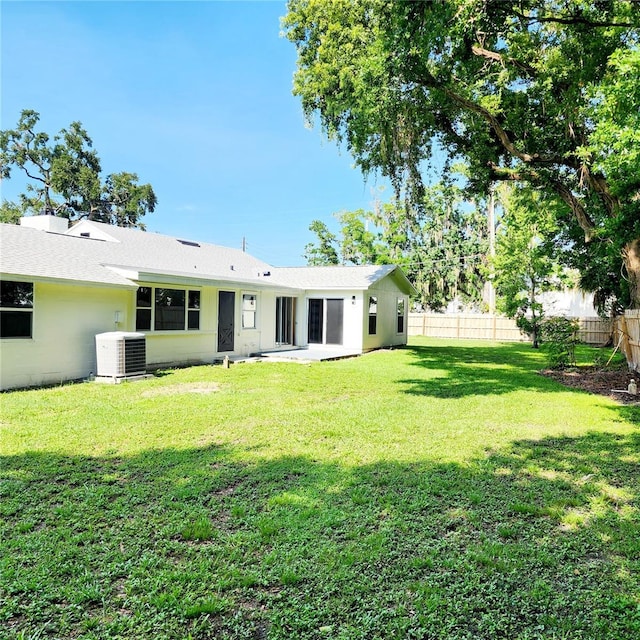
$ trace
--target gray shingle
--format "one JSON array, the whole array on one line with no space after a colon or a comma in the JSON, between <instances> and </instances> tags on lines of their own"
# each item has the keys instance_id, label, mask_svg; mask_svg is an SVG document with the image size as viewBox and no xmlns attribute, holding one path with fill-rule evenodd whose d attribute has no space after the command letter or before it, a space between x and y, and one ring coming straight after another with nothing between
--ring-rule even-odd
<instances>
[{"instance_id":1,"label":"gray shingle","mask_svg":"<svg viewBox=\"0 0 640 640\"><path fill-rule=\"evenodd\" d=\"M365 266L313 266L293 268L272 268L271 272L273 280L286 286L304 289L342 289L365 290L394 271L397 267L393 265L367 265Z\"/></svg>"},{"instance_id":2,"label":"gray shingle","mask_svg":"<svg viewBox=\"0 0 640 640\"><path fill-rule=\"evenodd\" d=\"M0 271L5 274L115 285L133 285L130 281L113 268L141 273L173 274L178 276L211 280L255 282L270 285L261 275L270 269L269 265L239 250L203 243L185 244L172 237L130 229L114 227L100 223L83 221L63 235L21 226L2 224L0 228ZM82 237L85 232L90 237Z\"/></svg>"},{"instance_id":3,"label":"gray shingle","mask_svg":"<svg viewBox=\"0 0 640 640\"><path fill-rule=\"evenodd\" d=\"M0 272L6 275L57 280L65 280L117 286L132 286L131 282L112 270L105 268L102 263L106 256L103 242L53 233L14 225L0 224Z\"/></svg>"},{"instance_id":4,"label":"gray shingle","mask_svg":"<svg viewBox=\"0 0 640 640\"><path fill-rule=\"evenodd\" d=\"M396 279L409 292L412 288L400 270L393 265L275 268L240 250L206 243L183 241L169 236L132 229L116 227L91 221L81 221L63 235L27 227L0 224L0 272L6 275L123 286L135 286L135 280L147 278L161 279L163 275L177 278L245 284L261 288L271 288L305 290L365 290L383 278L395 272Z\"/></svg>"}]
</instances>

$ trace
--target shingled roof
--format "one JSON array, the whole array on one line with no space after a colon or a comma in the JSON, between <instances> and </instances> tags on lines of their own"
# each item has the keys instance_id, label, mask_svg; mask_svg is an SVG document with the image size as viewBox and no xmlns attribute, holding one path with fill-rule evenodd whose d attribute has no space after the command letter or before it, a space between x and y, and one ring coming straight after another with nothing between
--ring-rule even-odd
<instances>
[{"instance_id":1,"label":"shingled roof","mask_svg":"<svg viewBox=\"0 0 640 640\"><path fill-rule=\"evenodd\" d=\"M0 272L6 277L31 278L70 281L104 285L131 287L134 283L112 270L105 268L104 261L108 258L104 242L44 231L37 229L7 224L0 224Z\"/></svg>"},{"instance_id":2,"label":"shingled roof","mask_svg":"<svg viewBox=\"0 0 640 640\"><path fill-rule=\"evenodd\" d=\"M171 276L178 279L229 282L242 282L271 287L271 282L264 279L263 274L271 269L269 265L240 250L204 243L182 240L168 236L131 229L116 227L91 221L82 221L64 233L54 233L28 227L2 224L0 228L0 272L9 275L133 287L135 280Z\"/></svg>"},{"instance_id":3,"label":"shingled roof","mask_svg":"<svg viewBox=\"0 0 640 640\"><path fill-rule=\"evenodd\" d=\"M291 268L272 268L272 278L281 284L299 289L314 290L366 290L377 282L390 275L396 280L396 284L406 293L414 293L413 287L399 267L395 265L373 265L351 266L337 265L333 266L314 266Z\"/></svg>"},{"instance_id":4,"label":"shingled roof","mask_svg":"<svg viewBox=\"0 0 640 640\"><path fill-rule=\"evenodd\" d=\"M393 265L276 268L238 249L231 248L85 220L78 223L62 234L30 227L0 224L0 271L5 277L34 278L126 287L137 286L137 281L158 282L189 282L193 284L238 283L257 288L271 288L293 290L325 290L333 289L366 290L374 283L391 274L401 288L411 294L413 288L399 268Z\"/></svg>"}]
</instances>

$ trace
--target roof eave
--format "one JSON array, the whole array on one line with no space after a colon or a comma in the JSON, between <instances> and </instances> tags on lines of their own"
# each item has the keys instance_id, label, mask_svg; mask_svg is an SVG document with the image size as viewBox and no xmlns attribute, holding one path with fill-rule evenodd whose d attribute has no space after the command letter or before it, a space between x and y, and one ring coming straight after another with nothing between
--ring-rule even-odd
<instances>
[{"instance_id":1,"label":"roof eave","mask_svg":"<svg viewBox=\"0 0 640 640\"><path fill-rule=\"evenodd\" d=\"M400 266L396 266L394 270L387 275L396 278L396 283L398 279L405 285L406 289L406 293L411 296L418 296L418 291L409 280L404 272Z\"/></svg>"},{"instance_id":2,"label":"roof eave","mask_svg":"<svg viewBox=\"0 0 640 640\"><path fill-rule=\"evenodd\" d=\"M231 287L237 285L241 288L259 290L265 289L298 293L304 290L295 287L291 287L280 283L267 281L265 277L253 278L231 277L227 278L216 275L203 275L180 272L171 272L163 270L139 270L135 268L110 265L104 265L126 278L140 282L146 282L156 284L169 284L198 286Z\"/></svg>"},{"instance_id":3,"label":"roof eave","mask_svg":"<svg viewBox=\"0 0 640 640\"><path fill-rule=\"evenodd\" d=\"M106 288L133 289L137 288L137 284L131 281L115 282L81 279L45 276L37 274L14 273L3 271L0 274L0 279L7 280L12 280L22 282L41 282L55 284L65 284L75 286L92 286Z\"/></svg>"}]
</instances>

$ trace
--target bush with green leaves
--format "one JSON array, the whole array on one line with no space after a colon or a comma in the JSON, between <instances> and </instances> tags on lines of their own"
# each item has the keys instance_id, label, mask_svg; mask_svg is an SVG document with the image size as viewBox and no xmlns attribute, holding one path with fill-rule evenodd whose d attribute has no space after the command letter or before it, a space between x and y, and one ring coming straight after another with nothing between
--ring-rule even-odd
<instances>
[{"instance_id":1,"label":"bush with green leaves","mask_svg":"<svg viewBox=\"0 0 640 640\"><path fill-rule=\"evenodd\" d=\"M543 349L546 353L549 366L555 369L562 369L576 364L575 353L575 347L578 342L579 321L563 317L557 316L545 318L541 324L541 336Z\"/></svg>"}]
</instances>

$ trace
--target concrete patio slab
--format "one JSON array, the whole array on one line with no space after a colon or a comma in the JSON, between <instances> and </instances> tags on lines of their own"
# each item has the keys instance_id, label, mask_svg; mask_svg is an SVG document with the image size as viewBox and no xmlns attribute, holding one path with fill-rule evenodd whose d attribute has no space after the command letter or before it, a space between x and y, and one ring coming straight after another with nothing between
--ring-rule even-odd
<instances>
[{"instance_id":1,"label":"concrete patio slab","mask_svg":"<svg viewBox=\"0 0 640 640\"><path fill-rule=\"evenodd\" d=\"M343 349L345 348L319 347L301 348L287 350L263 352L258 356L262 359L274 361L293 361L306 362L327 361L353 357L362 355L362 351Z\"/></svg>"}]
</instances>

